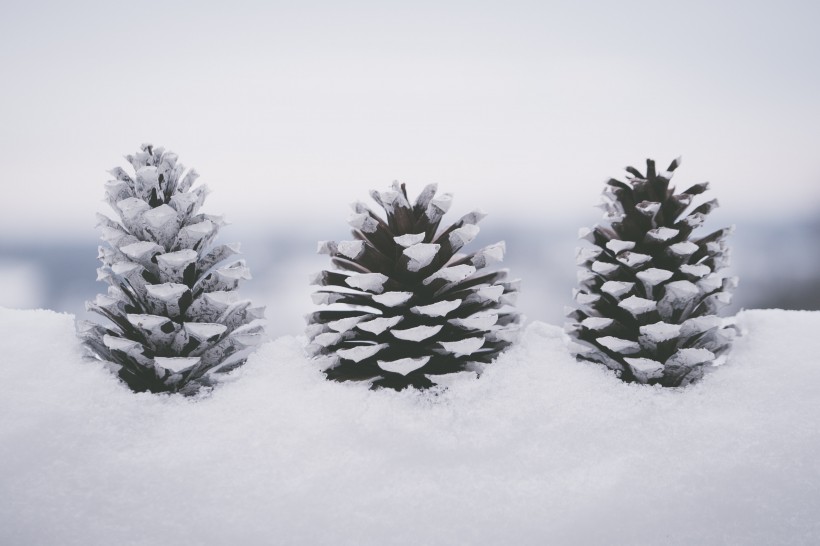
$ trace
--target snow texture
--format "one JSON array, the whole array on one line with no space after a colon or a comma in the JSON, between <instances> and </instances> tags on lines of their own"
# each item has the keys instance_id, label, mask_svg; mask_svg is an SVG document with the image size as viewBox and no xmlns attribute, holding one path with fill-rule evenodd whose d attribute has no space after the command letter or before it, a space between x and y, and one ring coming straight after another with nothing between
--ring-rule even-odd
<instances>
[{"instance_id":1,"label":"snow texture","mask_svg":"<svg viewBox=\"0 0 820 546\"><path fill-rule=\"evenodd\" d=\"M302 357L302 339L286 337L266 344L210 394L196 398L131 393L101 366L83 360L71 316L45 311L0 311L0 495L0 545L181 546L300 544L320 545L583 544L817 544L820 536L820 411L819 312L745 311L738 320L747 333L736 340L729 362L683 390L622 383L602 366L570 358L558 328L538 323L528 326L520 344L505 353L477 379L471 374L453 375L446 391L370 391L368 384L327 382L317 363Z\"/></svg>"}]
</instances>

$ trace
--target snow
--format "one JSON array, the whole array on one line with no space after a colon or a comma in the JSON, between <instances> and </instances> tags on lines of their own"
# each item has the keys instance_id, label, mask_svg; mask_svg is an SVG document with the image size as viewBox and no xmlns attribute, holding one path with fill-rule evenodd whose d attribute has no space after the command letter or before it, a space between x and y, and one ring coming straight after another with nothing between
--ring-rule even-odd
<instances>
[{"instance_id":1,"label":"snow","mask_svg":"<svg viewBox=\"0 0 820 546\"><path fill-rule=\"evenodd\" d=\"M601 287L601 291L611 295L616 298L618 298L630 292L634 287L635 283L631 282L611 281L611 280L604 283Z\"/></svg>"},{"instance_id":2,"label":"snow","mask_svg":"<svg viewBox=\"0 0 820 546\"><path fill-rule=\"evenodd\" d=\"M486 311L482 312L479 312L464 318L455 318L448 321L451 324L459 328L469 330L487 330L497 323L499 317L496 311Z\"/></svg>"},{"instance_id":3,"label":"snow","mask_svg":"<svg viewBox=\"0 0 820 546\"><path fill-rule=\"evenodd\" d=\"M636 243L632 241L621 240L617 239L612 239L606 243L607 250L608 249L616 254L626 250L632 250L636 245Z\"/></svg>"},{"instance_id":4,"label":"snow","mask_svg":"<svg viewBox=\"0 0 820 546\"><path fill-rule=\"evenodd\" d=\"M383 285L388 281L388 277L380 273L354 273L345 279L345 283L352 288L354 288L378 294L384 291Z\"/></svg>"},{"instance_id":5,"label":"snow","mask_svg":"<svg viewBox=\"0 0 820 546\"><path fill-rule=\"evenodd\" d=\"M364 322L358 323L357 328L361 330L369 332L378 335L395 326L404 319L400 315L395 317L380 317Z\"/></svg>"},{"instance_id":6,"label":"snow","mask_svg":"<svg viewBox=\"0 0 820 546\"><path fill-rule=\"evenodd\" d=\"M679 230L674 229L665 227L660 227L655 229L650 230L647 232L646 239L650 241L663 242L672 239L679 234Z\"/></svg>"},{"instance_id":7,"label":"snow","mask_svg":"<svg viewBox=\"0 0 820 546\"><path fill-rule=\"evenodd\" d=\"M429 326L421 325L416 327L400 330L395 329L391 330L391 334L395 337L402 340L419 342L431 337L438 333L442 329L442 325Z\"/></svg>"},{"instance_id":8,"label":"snow","mask_svg":"<svg viewBox=\"0 0 820 546\"><path fill-rule=\"evenodd\" d=\"M455 310L460 306L463 300L459 299L453 300L443 300L429 305L412 307L410 311L416 314L432 317L443 317ZM503 287L498 287L502 290L503 292Z\"/></svg>"},{"instance_id":9,"label":"snow","mask_svg":"<svg viewBox=\"0 0 820 546\"><path fill-rule=\"evenodd\" d=\"M619 265L607 262L596 261L592 263L592 271L601 275L608 275L618 270Z\"/></svg>"},{"instance_id":10,"label":"snow","mask_svg":"<svg viewBox=\"0 0 820 546\"><path fill-rule=\"evenodd\" d=\"M449 236L449 241L452 248L458 249L471 242L476 238L480 230L479 226L472 224L466 224L454 230Z\"/></svg>"},{"instance_id":11,"label":"snow","mask_svg":"<svg viewBox=\"0 0 820 546\"><path fill-rule=\"evenodd\" d=\"M662 321L657 323L641 326L639 329L641 336L656 344L675 338L679 336L682 328L681 325L671 324Z\"/></svg>"},{"instance_id":12,"label":"snow","mask_svg":"<svg viewBox=\"0 0 820 546\"><path fill-rule=\"evenodd\" d=\"M389 345L385 344L379 344L377 345L373 345L359 346L348 349L342 349L337 351L336 354L341 357L355 362L359 362L376 354Z\"/></svg>"},{"instance_id":13,"label":"snow","mask_svg":"<svg viewBox=\"0 0 820 546\"><path fill-rule=\"evenodd\" d=\"M575 362L566 352L560 328L536 323L526 328L520 342L477 378L467 373L452 378L447 389L431 393L371 391L363 384L326 382L318 364L302 357L302 339L286 337L267 343L210 395L195 399L130 393L103 366L81 359L72 316L48 311L0 311L0 494L0 544L119 545L123 546L317 544L321 545L574 544L815 544L820 534L820 428L818 312L747 311L737 321L746 334L737 339L729 361L696 384L679 390L620 383L601 365Z\"/></svg>"},{"instance_id":14,"label":"snow","mask_svg":"<svg viewBox=\"0 0 820 546\"><path fill-rule=\"evenodd\" d=\"M402 375L406 375L411 372L422 367L430 360L431 356L427 356L419 358L405 358L392 361L377 361L377 365L382 369L389 372L398 373Z\"/></svg>"},{"instance_id":15,"label":"snow","mask_svg":"<svg viewBox=\"0 0 820 546\"><path fill-rule=\"evenodd\" d=\"M620 262L631 268L634 268L643 264L651 261L652 257L649 255L627 251L618 256L617 259Z\"/></svg>"},{"instance_id":16,"label":"snow","mask_svg":"<svg viewBox=\"0 0 820 546\"><path fill-rule=\"evenodd\" d=\"M438 342L448 353L451 353L457 357L472 354L479 350L484 345L485 339L483 336L479 337L467 338L462 340L450 342Z\"/></svg>"},{"instance_id":17,"label":"snow","mask_svg":"<svg viewBox=\"0 0 820 546\"><path fill-rule=\"evenodd\" d=\"M646 286L650 288L667 280L672 277L674 273L672 271L656 268L648 268L648 269L641 271L636 274L636 277L643 282Z\"/></svg>"},{"instance_id":18,"label":"snow","mask_svg":"<svg viewBox=\"0 0 820 546\"><path fill-rule=\"evenodd\" d=\"M634 341L623 339L612 336L606 336L598 338L597 342L614 352L625 354L633 354L639 352L641 349L640 345Z\"/></svg>"},{"instance_id":19,"label":"snow","mask_svg":"<svg viewBox=\"0 0 820 546\"><path fill-rule=\"evenodd\" d=\"M698 245L690 241L686 241L678 243L669 246L669 251L673 254L677 256L688 256L698 251L699 249ZM714 253L718 253L721 249L717 249L712 251Z\"/></svg>"},{"instance_id":20,"label":"snow","mask_svg":"<svg viewBox=\"0 0 820 546\"><path fill-rule=\"evenodd\" d=\"M631 296L621 301L618 305L635 316L654 310L657 305L655 301L635 296Z\"/></svg>"},{"instance_id":21,"label":"snow","mask_svg":"<svg viewBox=\"0 0 820 546\"><path fill-rule=\"evenodd\" d=\"M381 294L372 296L373 301L381 305L389 307L396 307L410 300L413 296L413 292L403 292L392 291Z\"/></svg>"},{"instance_id":22,"label":"snow","mask_svg":"<svg viewBox=\"0 0 820 546\"><path fill-rule=\"evenodd\" d=\"M588 317L580 323L582 326L591 330L602 330L610 326L614 323L614 320L610 318L596 317Z\"/></svg>"},{"instance_id":23,"label":"snow","mask_svg":"<svg viewBox=\"0 0 820 546\"><path fill-rule=\"evenodd\" d=\"M416 272L429 265L434 259L441 245L429 243L418 243L406 248L402 253L408 257L410 261L407 266L409 271Z\"/></svg>"},{"instance_id":24,"label":"snow","mask_svg":"<svg viewBox=\"0 0 820 546\"><path fill-rule=\"evenodd\" d=\"M427 285L438 279L442 279L449 283L459 282L467 278L475 273L476 269L473 265L463 264L462 265L452 266L442 268L434 273L423 281L423 284Z\"/></svg>"},{"instance_id":25,"label":"snow","mask_svg":"<svg viewBox=\"0 0 820 546\"><path fill-rule=\"evenodd\" d=\"M423 242L425 238L426 234L424 232L416 234L407 234L400 236L394 237L394 241L399 245L406 248Z\"/></svg>"},{"instance_id":26,"label":"snow","mask_svg":"<svg viewBox=\"0 0 820 546\"><path fill-rule=\"evenodd\" d=\"M351 259L356 259L365 251L365 245L364 241L358 240L353 241L342 241L338 243L338 251L341 255Z\"/></svg>"}]
</instances>

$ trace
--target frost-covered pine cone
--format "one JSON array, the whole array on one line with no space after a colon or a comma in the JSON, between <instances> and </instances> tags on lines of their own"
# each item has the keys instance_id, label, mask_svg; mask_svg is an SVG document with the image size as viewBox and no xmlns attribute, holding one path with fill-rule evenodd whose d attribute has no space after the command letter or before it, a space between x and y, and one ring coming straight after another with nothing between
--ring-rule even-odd
<instances>
[{"instance_id":1,"label":"frost-covered pine cone","mask_svg":"<svg viewBox=\"0 0 820 546\"><path fill-rule=\"evenodd\" d=\"M721 273L728 264L729 253L725 240L732 228L721 229L704 237L692 237L693 232L717 205L716 199L689 210L693 198L708 189L708 183L697 184L677 195L669 183L680 162L678 158L663 172L656 172L654 161L648 159L646 175L629 166L626 183L611 178L604 192L605 224L582 230L581 237L594 245L578 249L580 289L575 291L576 310L571 311L567 332L573 340L569 348L578 358L605 364L626 381L674 386L685 385L701 377L705 369L719 363L729 349L735 332L716 313L731 301L731 292L737 284L736 278L725 278Z\"/></svg>"},{"instance_id":2,"label":"frost-covered pine cone","mask_svg":"<svg viewBox=\"0 0 820 546\"><path fill-rule=\"evenodd\" d=\"M263 308L253 308L250 301L239 299L234 291L241 280L250 278L249 271L242 259L223 265L226 260L238 253L238 245L210 246L223 223L221 218L197 213L207 194L207 186L192 187L198 175L193 169L186 172L175 154L145 143L138 154L126 158L134 168L134 177L119 167L109 172L116 178L106 184L107 200L120 217L119 223L103 215L98 216L104 245L100 247L99 257L103 265L98 271L98 279L109 284L108 293L87 304L87 309L109 319L114 325L104 326L89 322L79 323L79 334L92 355L110 364L133 391L196 393L201 387L212 385L215 374L229 371L244 363L248 353L263 338Z\"/></svg>"},{"instance_id":3,"label":"frost-covered pine cone","mask_svg":"<svg viewBox=\"0 0 820 546\"><path fill-rule=\"evenodd\" d=\"M483 270L487 266L502 261L505 248L501 242L468 255L460 254L460 250L478 235L477 224L485 215L474 211L439 232L439 223L452 202L449 193L436 198L436 185L428 185L411 205L404 184L394 183L392 191L371 192L371 196L384 209L386 216L382 218L362 203L353 204L354 213L349 220L355 240L319 243L319 252L329 254L339 271L321 271L313 283L325 287L314 294L314 302L331 306L308 316L309 351L313 356L330 358L331 364L324 372L332 380L375 380L372 387L389 387L399 390L409 386L425 388L435 384L426 376L478 369L476 364L489 362L511 343L520 317L513 307L519 282L506 282L507 270Z\"/></svg>"}]
</instances>

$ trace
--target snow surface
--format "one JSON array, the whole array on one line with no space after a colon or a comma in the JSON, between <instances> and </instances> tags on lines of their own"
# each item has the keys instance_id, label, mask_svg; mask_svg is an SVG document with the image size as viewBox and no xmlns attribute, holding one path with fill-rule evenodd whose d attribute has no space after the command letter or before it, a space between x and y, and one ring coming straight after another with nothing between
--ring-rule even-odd
<instances>
[{"instance_id":1,"label":"snow surface","mask_svg":"<svg viewBox=\"0 0 820 546\"><path fill-rule=\"evenodd\" d=\"M82 361L72 316L45 311L0 311L0 545L267 545L271 544L368 545L411 544L817 544L820 540L820 412L820 340L820 312L750 311L738 317L747 334L737 340L729 362L694 385L679 390L621 384L603 366L574 362L565 350L560 329L537 322L527 327L520 342L478 378L460 374L438 393L369 391L365 385L325 382L317 364L302 357L302 340L288 336L266 344L212 394L198 399L131 393L97 363Z\"/></svg>"}]
</instances>

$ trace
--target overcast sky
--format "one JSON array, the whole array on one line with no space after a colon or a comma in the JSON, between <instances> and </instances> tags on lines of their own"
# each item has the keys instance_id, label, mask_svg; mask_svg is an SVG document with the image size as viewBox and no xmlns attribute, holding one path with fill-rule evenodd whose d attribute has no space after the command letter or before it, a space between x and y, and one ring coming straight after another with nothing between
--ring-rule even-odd
<instances>
[{"instance_id":1,"label":"overcast sky","mask_svg":"<svg viewBox=\"0 0 820 546\"><path fill-rule=\"evenodd\" d=\"M414 194L430 181L455 194L458 211L480 207L495 215L519 220L558 219L586 224L605 179L650 156L665 164L683 154L679 185L710 180L727 216L807 214L820 204L820 1L561 2L423 2L20 2L4 0L0 20L0 237L53 236L91 232L109 170L146 140L173 150L213 189L206 211L226 214L234 224L262 222L276 230L295 220L344 221L349 203L397 179L407 182Z\"/></svg>"}]
</instances>

